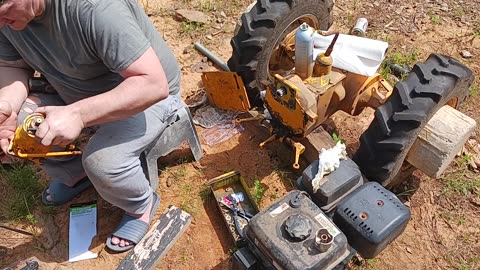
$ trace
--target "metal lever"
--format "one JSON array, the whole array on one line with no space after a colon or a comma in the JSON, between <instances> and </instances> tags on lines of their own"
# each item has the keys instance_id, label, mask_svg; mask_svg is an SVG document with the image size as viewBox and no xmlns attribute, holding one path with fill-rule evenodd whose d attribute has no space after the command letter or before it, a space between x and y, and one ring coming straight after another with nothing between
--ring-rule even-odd
<instances>
[{"instance_id":1,"label":"metal lever","mask_svg":"<svg viewBox=\"0 0 480 270\"><path fill-rule=\"evenodd\" d=\"M305 146L302 144L298 142L293 141L291 138L285 137L285 141L294 148L295 148L295 160L293 166L294 169L298 169L300 168L299 161L300 156L305 150Z\"/></svg>"},{"instance_id":2,"label":"metal lever","mask_svg":"<svg viewBox=\"0 0 480 270\"><path fill-rule=\"evenodd\" d=\"M265 118L265 116L261 114L259 114L253 117L243 118L236 118L234 121L235 124L239 124L243 122L246 122L260 120L264 120Z\"/></svg>"}]
</instances>

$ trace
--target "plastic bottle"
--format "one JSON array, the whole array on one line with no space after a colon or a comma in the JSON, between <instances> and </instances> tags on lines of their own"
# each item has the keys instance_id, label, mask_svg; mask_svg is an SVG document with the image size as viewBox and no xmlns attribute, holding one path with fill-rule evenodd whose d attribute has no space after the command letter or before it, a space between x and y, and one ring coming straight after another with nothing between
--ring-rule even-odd
<instances>
[{"instance_id":1,"label":"plastic bottle","mask_svg":"<svg viewBox=\"0 0 480 270\"><path fill-rule=\"evenodd\" d=\"M303 79L308 78L312 76L314 62L313 53L313 30L308 24L304 22L296 31L295 44L295 73Z\"/></svg>"}]
</instances>

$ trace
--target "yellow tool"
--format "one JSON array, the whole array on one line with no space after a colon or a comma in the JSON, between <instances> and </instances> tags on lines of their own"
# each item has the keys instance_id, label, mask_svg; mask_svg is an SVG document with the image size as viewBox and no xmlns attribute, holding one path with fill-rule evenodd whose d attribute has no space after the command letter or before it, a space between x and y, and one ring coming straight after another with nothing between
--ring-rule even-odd
<instances>
[{"instance_id":1,"label":"yellow tool","mask_svg":"<svg viewBox=\"0 0 480 270\"><path fill-rule=\"evenodd\" d=\"M71 144L64 147L64 151L52 151L52 146L45 146L39 143L35 139L35 133L39 125L44 121L45 117L43 114L37 113L33 113L26 117L22 125L18 126L14 134L14 138L10 142L8 150L11 155L26 159L34 159L50 157L55 157L75 155L80 155L83 153L76 149L75 145Z\"/></svg>"}]
</instances>

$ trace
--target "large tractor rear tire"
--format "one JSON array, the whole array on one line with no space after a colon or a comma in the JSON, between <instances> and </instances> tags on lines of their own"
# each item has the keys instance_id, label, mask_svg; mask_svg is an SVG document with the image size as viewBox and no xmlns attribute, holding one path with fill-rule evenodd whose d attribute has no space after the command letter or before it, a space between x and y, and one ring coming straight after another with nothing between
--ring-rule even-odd
<instances>
[{"instance_id":1,"label":"large tractor rear tire","mask_svg":"<svg viewBox=\"0 0 480 270\"><path fill-rule=\"evenodd\" d=\"M253 8L241 16L241 26L237 34L232 38L231 43L233 50L232 56L228 61L228 65L231 71L237 72L242 78L246 87L249 98L252 105L260 105L259 93L263 88L262 81L270 81L276 71L271 64L270 60L273 52L278 49L280 43L283 41L287 34L298 28L302 22L306 22L315 29L326 30L331 26L333 20L331 14L333 6L333 0L258 0Z\"/></svg>"},{"instance_id":2,"label":"large tractor rear tire","mask_svg":"<svg viewBox=\"0 0 480 270\"><path fill-rule=\"evenodd\" d=\"M469 87L474 78L471 70L454 59L449 57L433 53L424 63L416 63L411 72L404 80L397 83L392 94L385 103L376 110L374 119L369 127L362 135L360 141L360 146L353 158L369 181L377 181L390 189L398 184L395 177L399 171L407 154L417 137L428 121L442 106L449 105L455 108L467 98L469 91Z\"/></svg>"}]
</instances>

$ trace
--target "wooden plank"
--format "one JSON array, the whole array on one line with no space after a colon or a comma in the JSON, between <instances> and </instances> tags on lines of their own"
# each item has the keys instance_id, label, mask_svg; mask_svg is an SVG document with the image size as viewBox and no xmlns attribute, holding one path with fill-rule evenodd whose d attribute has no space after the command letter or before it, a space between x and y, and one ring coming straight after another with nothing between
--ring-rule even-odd
<instances>
[{"instance_id":1,"label":"wooden plank","mask_svg":"<svg viewBox=\"0 0 480 270\"><path fill-rule=\"evenodd\" d=\"M461 150L463 146L477 126L475 120L449 106L444 106L433 116L418 136L417 139L409 151L406 160L418 169L422 170L427 175L434 178L438 178L445 170L455 157L457 153Z\"/></svg>"},{"instance_id":2,"label":"wooden plank","mask_svg":"<svg viewBox=\"0 0 480 270\"><path fill-rule=\"evenodd\" d=\"M150 231L146 235L129 253L117 268L117 270L135 270L140 269L145 270L150 269L154 269L160 261L171 248L184 231L187 229L191 222L192 216L179 208L171 205L167 210L155 223Z\"/></svg>"}]
</instances>

